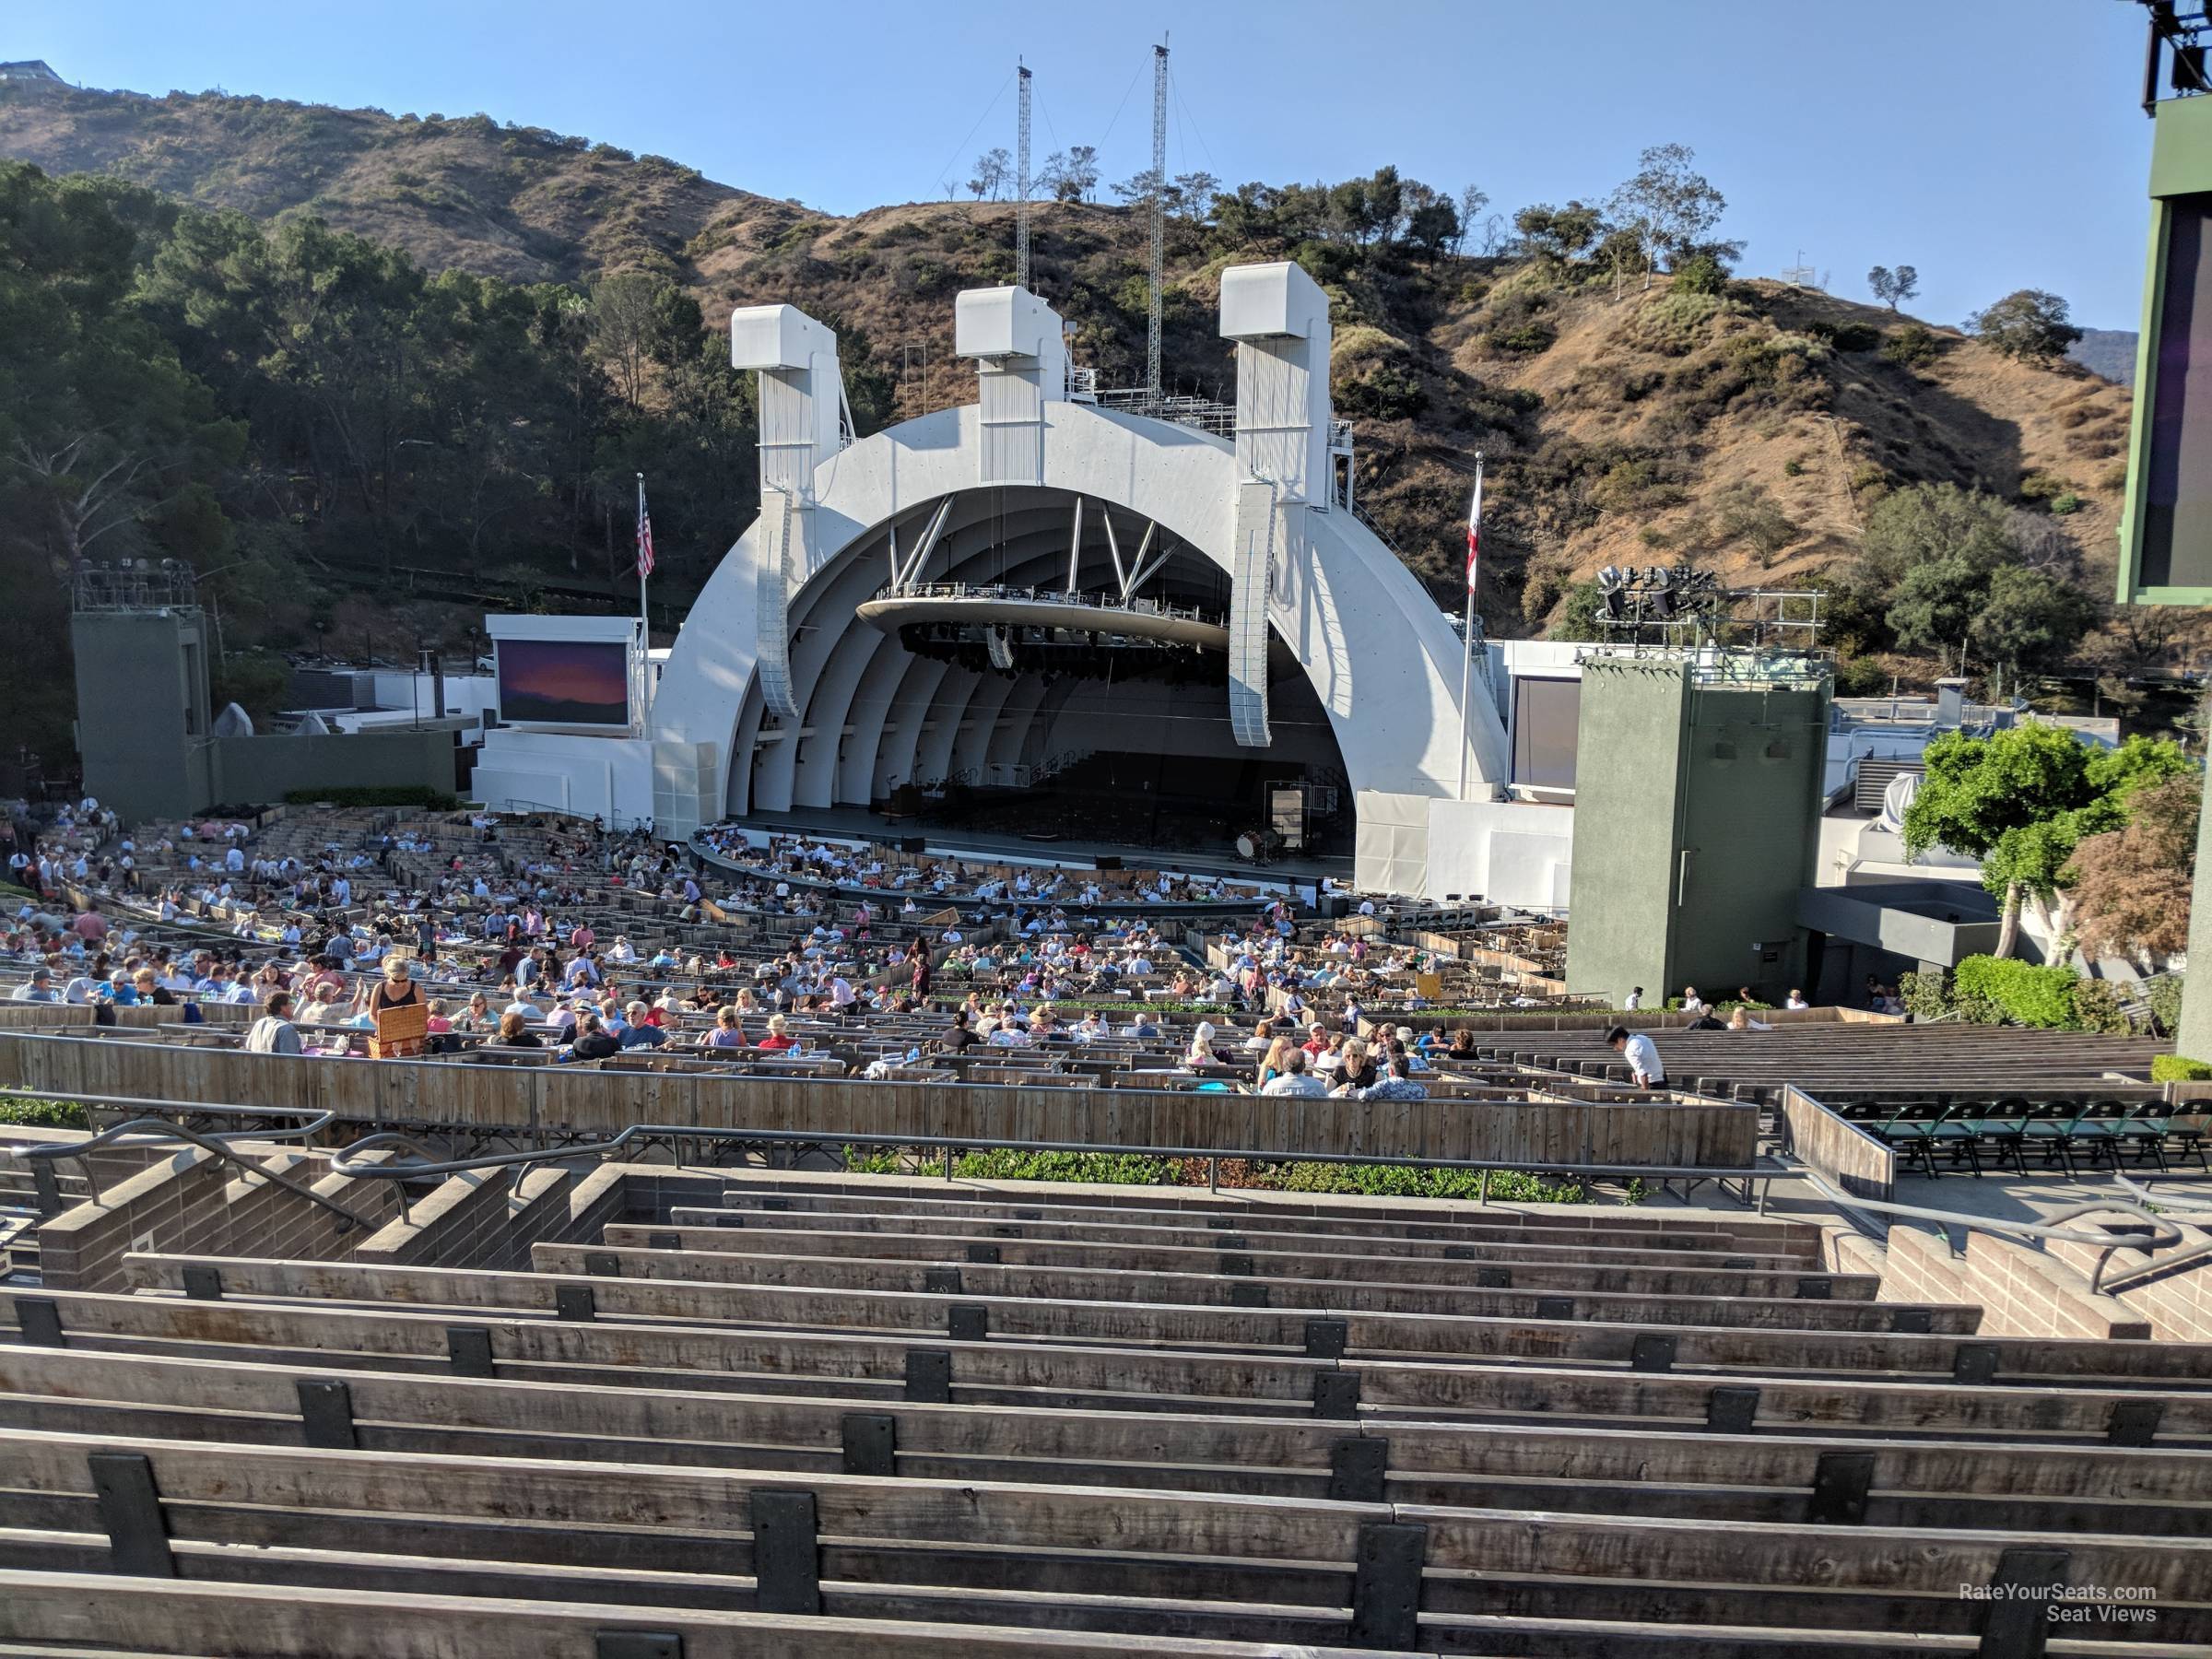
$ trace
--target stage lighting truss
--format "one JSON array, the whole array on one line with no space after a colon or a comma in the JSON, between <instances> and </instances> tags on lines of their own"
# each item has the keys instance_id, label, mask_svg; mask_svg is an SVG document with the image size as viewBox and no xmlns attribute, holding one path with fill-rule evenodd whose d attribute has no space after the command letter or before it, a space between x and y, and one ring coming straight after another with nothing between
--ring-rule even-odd
<instances>
[{"instance_id":1,"label":"stage lighting truss","mask_svg":"<svg viewBox=\"0 0 2212 1659\"><path fill-rule=\"evenodd\" d=\"M1636 567L1607 565L1596 574L1599 606L1596 620L1604 630L1604 653L1660 653L1718 649L1807 654L1813 652L1821 625L1821 591L1724 587L1715 573L1688 565Z\"/></svg>"},{"instance_id":2,"label":"stage lighting truss","mask_svg":"<svg viewBox=\"0 0 2212 1659\"><path fill-rule=\"evenodd\" d=\"M2212 42L2212 5L2206 0L2142 0L2147 16L2148 34L2141 100L2145 114L2152 114L2162 97L2194 97L2212 89L2212 75L2207 72L2206 49ZM2160 71L2163 65L2168 72L2162 82Z\"/></svg>"}]
</instances>

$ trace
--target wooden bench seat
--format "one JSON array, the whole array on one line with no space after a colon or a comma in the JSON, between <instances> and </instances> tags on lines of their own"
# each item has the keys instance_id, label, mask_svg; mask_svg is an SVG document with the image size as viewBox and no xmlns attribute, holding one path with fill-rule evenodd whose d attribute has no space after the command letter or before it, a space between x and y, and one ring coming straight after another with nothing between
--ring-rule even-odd
<instances>
[{"instance_id":1,"label":"wooden bench seat","mask_svg":"<svg viewBox=\"0 0 2212 1659\"><path fill-rule=\"evenodd\" d=\"M1093 1226L1065 1221L1005 1221L918 1215L822 1215L813 1210L691 1210L677 1206L685 1214L715 1217L718 1226L658 1227L621 1220L606 1228L609 1245L653 1245L673 1229L676 1250L733 1250L732 1232L806 1244L798 1253L916 1256L931 1250L959 1250L963 1241L990 1241L1007 1252L1004 1261L1084 1263L1170 1271L1192 1262L1215 1268L1219 1251L1235 1250L1322 1261L1321 1277L1336 1277L1348 1258L1371 1264L1381 1277L1465 1278L1470 1260L1570 1267L1650 1267L1805 1272L1810 1266L1799 1253L1776 1250L1644 1250L1634 1245L1590 1245L1511 1239L1512 1228L1497 1229L1500 1240L1442 1243L1432 1239L1363 1239L1325 1232L1243 1232L1171 1226ZM734 1217L744 1226L719 1226Z\"/></svg>"},{"instance_id":2,"label":"wooden bench seat","mask_svg":"<svg viewBox=\"0 0 2212 1659\"><path fill-rule=\"evenodd\" d=\"M542 1273L712 1283L803 1285L823 1289L922 1291L940 1286L978 1296L1117 1300L1218 1306L1307 1306L1410 1314L1544 1317L1547 1297L1570 1291L1574 1318L1602 1322L1865 1331L1936 1329L1938 1312L1947 1331L1971 1331L1976 1309L1940 1310L1933 1305L1875 1301L1873 1277L1758 1275L1736 1272L1675 1275L1640 1268L1468 1267L1457 1263L1423 1265L1442 1270L1413 1282L1313 1273L1298 1258L1264 1259L1233 1252L1188 1265L1187 1271L1006 1263L996 1243L906 1260L884 1260L850 1254L813 1255L764 1247L748 1252L599 1247L540 1242L533 1247L533 1265Z\"/></svg>"},{"instance_id":3,"label":"wooden bench seat","mask_svg":"<svg viewBox=\"0 0 2212 1659\"><path fill-rule=\"evenodd\" d=\"M1781 1241L1802 1247L1809 1263L1818 1255L1818 1230L1804 1223L1722 1213L1686 1216L1622 1207L1597 1213L1540 1206L1482 1206L1470 1201L1442 1212L1434 1203L1397 1206L1380 1201L1353 1206L1324 1197L1307 1199L1281 1193L1215 1193L1196 1188L1131 1188L1108 1200L1097 1194L1058 1194L1041 1185L1036 1195L994 1193L955 1183L928 1183L926 1189L872 1192L860 1183L841 1190L821 1183L794 1185L767 1179L724 1184L721 1207L748 1214L755 1209L830 1214L890 1211L1009 1221L1171 1222L1251 1233L1256 1230L1308 1230L1319 1220L1337 1234L1380 1238L1459 1239L1464 1230L1511 1227L1522 1235L1571 1241L1634 1241L1638 1247L1668 1248L1672 1240L1698 1249Z\"/></svg>"},{"instance_id":4,"label":"wooden bench seat","mask_svg":"<svg viewBox=\"0 0 2212 1659\"><path fill-rule=\"evenodd\" d=\"M1465 1230L1492 1235L1479 1240L1374 1240L1324 1230L1247 1232L1169 1225L1084 1225L1051 1220L1005 1222L978 1218L939 1218L910 1213L732 1212L678 1207L675 1215L713 1217L714 1224L610 1223L603 1231L606 1244L651 1247L675 1233L674 1248L725 1250L734 1232L804 1248L799 1253L900 1256L950 1250L955 1260L966 1241L994 1241L1008 1262L1086 1261L1170 1269L1177 1264L1234 1249L1313 1261L1331 1270L1339 1258L1375 1265L1380 1271L1419 1277L1416 1265L1463 1264L1483 1262L1677 1267L1752 1266L1770 1273L1807 1267L1806 1253L1779 1243L1705 1250L1556 1242L1511 1228Z\"/></svg>"},{"instance_id":5,"label":"wooden bench seat","mask_svg":"<svg viewBox=\"0 0 2212 1659\"><path fill-rule=\"evenodd\" d=\"M723 1394L371 1371L0 1346L0 1426L16 1429L441 1454L445 1453L826 1472L856 1465L935 1478L1058 1481L1286 1497L1360 1494L1392 1501L1773 1521L1806 1519L1839 1508L1817 1492L1846 1465L1864 1463L1864 1495L1849 1507L1865 1525L1988 1526L2204 1536L2212 1533L2212 1452L1870 1439L1816 1433L1741 1435L1523 1425L1313 1421L1254 1416L1144 1414L887 1401L825 1386L811 1395Z\"/></svg>"},{"instance_id":6,"label":"wooden bench seat","mask_svg":"<svg viewBox=\"0 0 2212 1659\"><path fill-rule=\"evenodd\" d=\"M779 1611L802 1590L811 1612L905 1618L946 1603L946 1589L990 1623L1366 1646L1411 1644L1375 1639L1372 1588L1393 1562L1413 1567L1422 1610L1885 1630L1972 1631L1983 1610L1958 1589L1999 1580L2007 1552L2050 1545L2050 1535L2012 1530L1910 1533L1860 1524L1741 1523L1024 1483L448 1455L430 1460L402 1454L0 1430L0 1489L41 1534L0 1533L0 1566L102 1571L116 1552L150 1566L189 1546L191 1577L512 1596L535 1580L588 1602ZM2212 1638L2212 1540L2069 1533L2065 1567L2077 1583L2140 1586L2159 1606L2157 1652Z\"/></svg>"},{"instance_id":7,"label":"wooden bench seat","mask_svg":"<svg viewBox=\"0 0 2212 1659\"><path fill-rule=\"evenodd\" d=\"M92 1596L79 1573L0 1571L0 1636L28 1639L0 1646L0 1654L54 1659L54 1640L68 1640L70 1659L147 1659L204 1654L218 1659L264 1659L270 1654L316 1654L318 1659L392 1659L395 1653L466 1655L468 1659L1120 1659L1126 1654L1195 1659L1270 1659L1281 1650L1250 1643L1157 1639L1149 1636L995 1628L973 1622L936 1623L632 1606L556 1601L557 1584L534 1600L400 1594L382 1587L214 1583L108 1575Z\"/></svg>"},{"instance_id":8,"label":"wooden bench seat","mask_svg":"<svg viewBox=\"0 0 2212 1659\"><path fill-rule=\"evenodd\" d=\"M599 1320L716 1322L844 1331L883 1331L1013 1342L1105 1342L1351 1358L1621 1366L1647 1373L1679 1368L1718 1377L1735 1371L1830 1377L2003 1378L2013 1383L2091 1383L2100 1380L2203 1390L2186 1418L2212 1422L2212 1354L2201 1344L1685 1326L1652 1330L1578 1321L1378 1312L1319 1305L1286 1308L1044 1300L947 1291L916 1293L324 1263L194 1258L132 1252L124 1262L133 1286L178 1293L194 1287L229 1298L391 1304L558 1316L564 1301Z\"/></svg>"},{"instance_id":9,"label":"wooden bench seat","mask_svg":"<svg viewBox=\"0 0 2212 1659\"><path fill-rule=\"evenodd\" d=\"M0 1288L0 1328L68 1348L624 1386L806 1394L830 1385L867 1397L1062 1408L1562 1424L1696 1430L1735 1420L1759 1430L1869 1431L1898 1438L2028 1438L2053 1442L2212 1446L2212 1418L2200 1390L2087 1382L2062 1387L1963 1386L1948 1382L1626 1370L1575 1363L1430 1363L1267 1353L1228 1353L1094 1343L1065 1345L699 1324L609 1324L403 1307L368 1308Z\"/></svg>"}]
</instances>

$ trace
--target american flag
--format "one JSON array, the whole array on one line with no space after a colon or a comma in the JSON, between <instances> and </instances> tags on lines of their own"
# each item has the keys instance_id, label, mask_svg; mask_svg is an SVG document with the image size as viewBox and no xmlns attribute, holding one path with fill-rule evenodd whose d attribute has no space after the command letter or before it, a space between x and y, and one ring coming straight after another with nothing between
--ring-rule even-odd
<instances>
[{"instance_id":1,"label":"american flag","mask_svg":"<svg viewBox=\"0 0 2212 1659\"><path fill-rule=\"evenodd\" d=\"M1467 527L1466 584L1470 594L1477 590L1479 528L1482 495L1482 474L1478 464Z\"/></svg>"},{"instance_id":2,"label":"american flag","mask_svg":"<svg viewBox=\"0 0 2212 1659\"><path fill-rule=\"evenodd\" d=\"M636 536L636 571L641 580L650 577L656 565L649 512L646 507L643 488L641 480L639 491L639 508Z\"/></svg>"}]
</instances>

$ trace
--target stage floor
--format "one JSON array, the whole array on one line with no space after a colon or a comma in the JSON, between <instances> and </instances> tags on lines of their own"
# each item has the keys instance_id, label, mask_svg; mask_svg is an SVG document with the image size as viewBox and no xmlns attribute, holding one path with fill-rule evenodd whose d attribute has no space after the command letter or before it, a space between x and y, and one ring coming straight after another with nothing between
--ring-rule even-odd
<instances>
[{"instance_id":1,"label":"stage floor","mask_svg":"<svg viewBox=\"0 0 2212 1659\"><path fill-rule=\"evenodd\" d=\"M1352 859L1288 856L1265 865L1253 865L1230 853L1212 857L1125 842L1061 839L1041 841L1017 835L950 830L908 819L894 820L864 808L803 809L787 813L757 812L725 821L772 835L806 834L845 839L923 837L933 854L995 859L1026 859L1088 866L1098 856L1119 857L1129 869L1165 869L1172 873L1232 877L1284 884L1315 884L1325 877L1347 887L1353 876Z\"/></svg>"}]
</instances>

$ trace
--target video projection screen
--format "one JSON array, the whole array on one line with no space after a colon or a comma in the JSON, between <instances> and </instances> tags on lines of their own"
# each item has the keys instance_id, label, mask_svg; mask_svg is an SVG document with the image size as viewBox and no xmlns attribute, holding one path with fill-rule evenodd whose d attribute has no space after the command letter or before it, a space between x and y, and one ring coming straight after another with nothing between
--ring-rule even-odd
<instances>
[{"instance_id":1,"label":"video projection screen","mask_svg":"<svg viewBox=\"0 0 2212 1659\"><path fill-rule=\"evenodd\" d=\"M2158 321L2149 443L2145 468L2136 585L2145 588L2212 586L2212 196L2199 194L2168 202L2168 238L2163 305Z\"/></svg>"},{"instance_id":2,"label":"video projection screen","mask_svg":"<svg viewBox=\"0 0 2212 1659\"><path fill-rule=\"evenodd\" d=\"M629 726L629 647L618 641L569 641L505 639L497 642L497 668L500 717L505 722L626 727Z\"/></svg>"},{"instance_id":3,"label":"video projection screen","mask_svg":"<svg viewBox=\"0 0 2212 1659\"><path fill-rule=\"evenodd\" d=\"M1581 680L1522 677L1512 680L1514 710L1511 781L1524 786L1571 789L1575 784Z\"/></svg>"}]
</instances>

